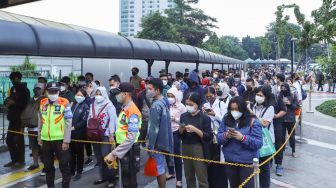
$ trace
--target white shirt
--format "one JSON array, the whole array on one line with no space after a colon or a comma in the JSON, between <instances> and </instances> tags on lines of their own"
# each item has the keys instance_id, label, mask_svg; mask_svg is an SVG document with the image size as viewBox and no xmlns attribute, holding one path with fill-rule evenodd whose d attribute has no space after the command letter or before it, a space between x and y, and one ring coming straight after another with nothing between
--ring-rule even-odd
<instances>
[{"instance_id":1,"label":"white shirt","mask_svg":"<svg viewBox=\"0 0 336 188\"><path fill-rule=\"evenodd\" d=\"M302 94L301 85L302 85L301 81L297 81L292 85L296 88L297 94L297 98L300 103L302 100Z\"/></svg>"},{"instance_id":2,"label":"white shirt","mask_svg":"<svg viewBox=\"0 0 336 188\"><path fill-rule=\"evenodd\" d=\"M274 108L273 106L269 106L266 111L266 107L265 107L262 105L254 105L253 110L253 111L258 118L270 122L270 126L272 124L274 116L275 115Z\"/></svg>"},{"instance_id":3,"label":"white shirt","mask_svg":"<svg viewBox=\"0 0 336 188\"><path fill-rule=\"evenodd\" d=\"M224 102L219 100L220 99L216 99L212 106L211 106L209 102L206 103L202 106L207 109L212 109L214 111L215 115L216 116L208 116L211 118L212 122L212 129L216 134L220 124L221 123L224 116L227 112L227 106Z\"/></svg>"}]
</instances>

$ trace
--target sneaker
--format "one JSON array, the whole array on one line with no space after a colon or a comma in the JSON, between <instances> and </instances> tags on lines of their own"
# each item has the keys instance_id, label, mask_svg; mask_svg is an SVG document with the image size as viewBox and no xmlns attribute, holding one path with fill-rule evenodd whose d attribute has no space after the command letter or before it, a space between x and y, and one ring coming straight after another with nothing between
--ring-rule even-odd
<instances>
[{"instance_id":1,"label":"sneaker","mask_svg":"<svg viewBox=\"0 0 336 188\"><path fill-rule=\"evenodd\" d=\"M81 175L82 174L78 173L74 176L73 181L77 181L81 179Z\"/></svg>"},{"instance_id":2,"label":"sneaker","mask_svg":"<svg viewBox=\"0 0 336 188\"><path fill-rule=\"evenodd\" d=\"M26 169L29 171L35 170L35 169L39 168L39 165L34 165L34 164L30 166Z\"/></svg>"},{"instance_id":3,"label":"sneaker","mask_svg":"<svg viewBox=\"0 0 336 188\"><path fill-rule=\"evenodd\" d=\"M43 168L40 174L40 176L45 176L46 174L45 169Z\"/></svg>"},{"instance_id":4,"label":"sneaker","mask_svg":"<svg viewBox=\"0 0 336 188\"><path fill-rule=\"evenodd\" d=\"M12 161L4 165L4 167L10 167L16 164L15 163L15 162Z\"/></svg>"},{"instance_id":5,"label":"sneaker","mask_svg":"<svg viewBox=\"0 0 336 188\"><path fill-rule=\"evenodd\" d=\"M294 158L297 158L298 157L294 151L291 156Z\"/></svg>"},{"instance_id":6,"label":"sneaker","mask_svg":"<svg viewBox=\"0 0 336 188\"><path fill-rule=\"evenodd\" d=\"M279 176L283 176L284 172L284 168L280 165L277 165L276 170L276 175Z\"/></svg>"},{"instance_id":7,"label":"sneaker","mask_svg":"<svg viewBox=\"0 0 336 188\"><path fill-rule=\"evenodd\" d=\"M87 165L91 164L93 160L90 158L88 158L85 162L84 164Z\"/></svg>"}]
</instances>

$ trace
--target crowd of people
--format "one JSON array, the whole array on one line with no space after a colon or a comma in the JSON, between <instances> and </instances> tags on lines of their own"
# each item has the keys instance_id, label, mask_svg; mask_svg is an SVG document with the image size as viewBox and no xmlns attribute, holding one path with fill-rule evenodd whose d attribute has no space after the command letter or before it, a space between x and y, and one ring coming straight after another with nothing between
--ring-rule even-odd
<instances>
[{"instance_id":1,"label":"crowd of people","mask_svg":"<svg viewBox=\"0 0 336 188\"><path fill-rule=\"evenodd\" d=\"M9 124L6 142L8 146L11 159L4 167L21 168L25 165L24 135L16 132L29 132L29 145L32 152L33 163L27 170L39 169L39 160L45 165L40 175L45 175L48 187L54 187L55 172L54 159L58 159L62 178L62 187L69 187L71 179L76 182L81 179L84 165L92 163L92 149L99 172L94 186L107 182L107 187L114 187L119 174L113 163L120 161L123 187L137 187L137 174L140 168L140 158L149 158L140 154L141 147L152 150L197 158L202 158L218 161L251 165L254 158L259 158L260 163L265 162L273 153L264 148L273 146L277 151L295 125L297 112L306 96L301 86L307 82L297 74L286 75L277 70L266 68L250 69L245 72L239 69L203 71L195 70L175 73L175 77L161 70L159 78L150 77L144 78L139 77L139 69L134 66L129 82L121 82L119 75L112 75L108 80L109 86L104 86L103 82L94 79L94 75L90 73L78 77L77 82L72 84L69 77L65 76L58 82L49 82L43 77L38 78L31 97L26 85L21 82L23 76L18 72L11 73L10 78L13 85L5 104L8 109L8 117ZM149 157L155 159L158 187L163 188L169 180L175 179L177 188L182 187L183 168L187 187L215 188L237 187L253 172L253 168L231 166L166 156L162 154L149 152ZM283 161L284 151L280 151L274 159L261 166L260 183L261 188L270 188L271 171L275 162L275 172L279 177L284 175ZM290 136L291 157L297 157L295 145L295 134ZM253 187L253 181L249 181L244 187ZM91 141L84 143L77 140Z\"/></svg>"}]
</instances>

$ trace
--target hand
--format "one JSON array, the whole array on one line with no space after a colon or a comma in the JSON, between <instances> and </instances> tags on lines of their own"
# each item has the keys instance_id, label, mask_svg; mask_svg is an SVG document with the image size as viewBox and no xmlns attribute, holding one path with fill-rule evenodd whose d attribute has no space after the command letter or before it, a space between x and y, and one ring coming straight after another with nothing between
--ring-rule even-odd
<instances>
[{"instance_id":1,"label":"hand","mask_svg":"<svg viewBox=\"0 0 336 188\"><path fill-rule=\"evenodd\" d=\"M235 140L241 141L243 137L243 136L239 131L235 131L229 134L232 134L232 138L237 139Z\"/></svg>"},{"instance_id":2,"label":"hand","mask_svg":"<svg viewBox=\"0 0 336 188\"><path fill-rule=\"evenodd\" d=\"M71 129L72 131L75 130L75 127L72 127Z\"/></svg>"},{"instance_id":3,"label":"hand","mask_svg":"<svg viewBox=\"0 0 336 188\"><path fill-rule=\"evenodd\" d=\"M114 143L115 141L114 137L115 136L111 135L109 137L109 142Z\"/></svg>"},{"instance_id":4,"label":"hand","mask_svg":"<svg viewBox=\"0 0 336 188\"><path fill-rule=\"evenodd\" d=\"M232 131L227 131L229 132L225 132L224 135L224 139L231 139L232 138L232 134L229 133Z\"/></svg>"},{"instance_id":5,"label":"hand","mask_svg":"<svg viewBox=\"0 0 336 188\"><path fill-rule=\"evenodd\" d=\"M38 145L42 146L42 140L40 139L38 139Z\"/></svg>"},{"instance_id":6,"label":"hand","mask_svg":"<svg viewBox=\"0 0 336 188\"><path fill-rule=\"evenodd\" d=\"M185 130L190 133L195 132L197 128L192 125L187 125L186 127L185 125Z\"/></svg>"},{"instance_id":7,"label":"hand","mask_svg":"<svg viewBox=\"0 0 336 188\"><path fill-rule=\"evenodd\" d=\"M104 162L110 164L117 159L116 158L112 153L113 152L110 153L106 156L104 158Z\"/></svg>"},{"instance_id":8,"label":"hand","mask_svg":"<svg viewBox=\"0 0 336 188\"><path fill-rule=\"evenodd\" d=\"M174 122L176 121L174 116L171 116L171 121L175 121Z\"/></svg>"},{"instance_id":9,"label":"hand","mask_svg":"<svg viewBox=\"0 0 336 188\"><path fill-rule=\"evenodd\" d=\"M6 102L6 106L7 108L13 105L14 104L16 103L11 99L8 99Z\"/></svg>"},{"instance_id":10,"label":"hand","mask_svg":"<svg viewBox=\"0 0 336 188\"><path fill-rule=\"evenodd\" d=\"M65 151L69 149L69 144L67 143L63 143L62 146L62 150Z\"/></svg>"}]
</instances>

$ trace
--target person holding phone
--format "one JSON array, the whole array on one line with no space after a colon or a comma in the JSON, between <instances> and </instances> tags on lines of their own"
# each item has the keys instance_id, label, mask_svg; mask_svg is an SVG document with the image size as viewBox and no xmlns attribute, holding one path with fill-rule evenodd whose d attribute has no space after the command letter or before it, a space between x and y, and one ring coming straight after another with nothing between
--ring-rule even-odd
<instances>
[{"instance_id":1,"label":"person holding phone","mask_svg":"<svg viewBox=\"0 0 336 188\"><path fill-rule=\"evenodd\" d=\"M178 136L178 131L179 127L185 127L185 124L181 123L180 122L180 118L181 114L187 112L186 108L180 101L179 96L178 98L179 92L176 87L172 87L172 88L168 90L167 95L170 106L170 110L171 124L173 136L173 151L175 155L181 155L181 141L179 137ZM174 178L174 167L175 165L176 181L176 186L177 188L181 188L182 186L182 159L178 157L174 157L174 166L172 166L168 165L168 169L169 175L165 178L167 178L167 180Z\"/></svg>"},{"instance_id":2,"label":"person holding phone","mask_svg":"<svg viewBox=\"0 0 336 188\"><path fill-rule=\"evenodd\" d=\"M210 145L210 152L211 160L219 161L224 158L221 151L216 138L218 131L219 126L224 116L227 112L226 106L224 102L219 100L214 87L208 87L204 89L207 102L203 105L202 111L210 117L211 121L211 126L214 137L213 141ZM209 187L219 187L223 188L228 186L225 171L225 165L209 164L208 167L208 175Z\"/></svg>"},{"instance_id":3,"label":"person holding phone","mask_svg":"<svg viewBox=\"0 0 336 188\"><path fill-rule=\"evenodd\" d=\"M262 126L259 120L253 115L248 111L246 103L243 98L238 96L231 99L229 103L228 113L224 117L223 121L220 125L219 130L217 136L218 143L222 146L222 150L224 154L226 162L238 163L251 165L253 162L253 158L258 158L258 150L262 147L263 143L262 132ZM231 166L226 166L226 173L228 177L230 183L230 187L238 187L249 176L253 173L253 169L251 168ZM244 187L250 188L254 188L253 181L249 181Z\"/></svg>"},{"instance_id":4,"label":"person holding phone","mask_svg":"<svg viewBox=\"0 0 336 188\"><path fill-rule=\"evenodd\" d=\"M203 147L205 142L210 142L213 138L211 127L211 120L201 109L201 98L199 94L194 92L192 92L187 95L185 100L187 112L181 115L180 121L181 125L179 128L179 136L182 141L182 155L191 157L200 158L207 158L207 154L206 147ZM185 176L188 188L193 188L197 187L196 184L196 178L197 176L198 187L203 188L209 188L208 180L207 165L205 162L197 161L186 159L184 162L184 166Z\"/></svg>"}]
</instances>

